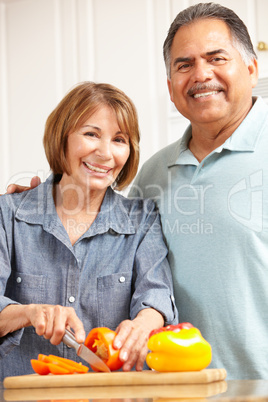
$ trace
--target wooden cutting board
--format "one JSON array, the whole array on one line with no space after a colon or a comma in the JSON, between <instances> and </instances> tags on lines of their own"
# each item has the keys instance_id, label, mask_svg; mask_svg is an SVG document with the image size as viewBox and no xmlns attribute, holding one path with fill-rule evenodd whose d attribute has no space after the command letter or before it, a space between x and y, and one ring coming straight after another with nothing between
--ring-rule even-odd
<instances>
[{"instance_id":1,"label":"wooden cutting board","mask_svg":"<svg viewBox=\"0 0 268 402\"><path fill-rule=\"evenodd\" d=\"M77 387L67 388L49 388L5 389L3 395L5 401L27 401L42 402L40 401L60 402L74 400L80 400L82 402L91 402L92 400L103 399L110 401L113 399L148 399L154 400L151 402L176 402L180 398L205 398L224 393L227 391L227 383L225 380L206 384L189 384L167 385L142 385L120 386Z\"/></svg>"},{"instance_id":2,"label":"wooden cutting board","mask_svg":"<svg viewBox=\"0 0 268 402\"><path fill-rule=\"evenodd\" d=\"M83 374L59 375L49 375L43 376L36 374L26 375L20 376L6 377L3 382L4 387L9 389L13 388L50 388L73 387L107 386L140 385L180 384L199 384L210 383L223 380L225 379L227 374L225 369L204 369L204 370L193 372L159 372L148 370L140 372L133 371L129 372L96 373L94 372Z\"/></svg>"}]
</instances>

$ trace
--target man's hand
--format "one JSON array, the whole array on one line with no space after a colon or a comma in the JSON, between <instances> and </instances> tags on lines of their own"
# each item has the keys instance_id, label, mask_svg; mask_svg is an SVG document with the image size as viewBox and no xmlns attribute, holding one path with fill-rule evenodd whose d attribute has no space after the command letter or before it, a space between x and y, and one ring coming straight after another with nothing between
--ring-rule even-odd
<instances>
[{"instance_id":1,"label":"man's hand","mask_svg":"<svg viewBox=\"0 0 268 402\"><path fill-rule=\"evenodd\" d=\"M34 176L31 180L30 185L30 187L26 186L23 186L14 184L10 184L7 188L7 194L18 193L32 189L38 186L41 182L40 178L38 176Z\"/></svg>"}]
</instances>

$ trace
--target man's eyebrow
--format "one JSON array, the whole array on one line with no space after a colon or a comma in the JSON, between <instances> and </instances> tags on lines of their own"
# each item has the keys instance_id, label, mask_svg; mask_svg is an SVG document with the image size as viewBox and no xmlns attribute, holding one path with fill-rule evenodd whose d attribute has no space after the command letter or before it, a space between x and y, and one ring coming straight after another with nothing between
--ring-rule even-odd
<instances>
[{"instance_id":1,"label":"man's eyebrow","mask_svg":"<svg viewBox=\"0 0 268 402\"><path fill-rule=\"evenodd\" d=\"M213 50L211 51L206 53L206 55L211 56L211 55L220 54L228 54L228 52L226 50L222 49L215 49L217 50Z\"/></svg>"},{"instance_id":2,"label":"man's eyebrow","mask_svg":"<svg viewBox=\"0 0 268 402\"><path fill-rule=\"evenodd\" d=\"M173 66L177 66L175 65L182 62L189 62L193 60L193 58L185 57L178 57L174 60L173 65Z\"/></svg>"}]
</instances>

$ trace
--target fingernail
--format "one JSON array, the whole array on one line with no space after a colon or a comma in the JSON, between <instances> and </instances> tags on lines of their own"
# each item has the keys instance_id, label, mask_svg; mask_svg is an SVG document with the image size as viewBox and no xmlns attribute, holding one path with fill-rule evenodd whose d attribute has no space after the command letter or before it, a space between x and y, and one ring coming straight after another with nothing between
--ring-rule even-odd
<instances>
[{"instance_id":1,"label":"fingernail","mask_svg":"<svg viewBox=\"0 0 268 402\"><path fill-rule=\"evenodd\" d=\"M85 333L83 332L79 332L77 335L77 336L79 343L83 343L85 340Z\"/></svg>"},{"instance_id":2,"label":"fingernail","mask_svg":"<svg viewBox=\"0 0 268 402\"><path fill-rule=\"evenodd\" d=\"M115 340L114 343L114 347L118 349L120 349L122 346L122 342L119 340Z\"/></svg>"},{"instance_id":3,"label":"fingernail","mask_svg":"<svg viewBox=\"0 0 268 402\"><path fill-rule=\"evenodd\" d=\"M120 355L120 359L123 361L127 361L128 357L128 353L125 351L123 351Z\"/></svg>"}]
</instances>

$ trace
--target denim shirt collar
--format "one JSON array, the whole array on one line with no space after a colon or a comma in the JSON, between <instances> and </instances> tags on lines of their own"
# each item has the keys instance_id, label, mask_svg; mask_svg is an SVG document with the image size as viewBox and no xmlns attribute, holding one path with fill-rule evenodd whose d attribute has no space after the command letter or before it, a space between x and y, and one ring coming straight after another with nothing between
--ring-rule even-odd
<instances>
[{"instance_id":1,"label":"denim shirt collar","mask_svg":"<svg viewBox=\"0 0 268 402\"><path fill-rule=\"evenodd\" d=\"M230 137L220 146L213 151L210 155L213 153L219 153L224 149L240 152L254 152L258 141L258 139L267 120L268 114L268 107L264 100L260 97L253 98L254 104L246 117ZM198 165L199 163L188 148L188 144L192 134L192 129L190 124L181 139L175 144L174 150L169 160L168 166L191 164L194 165Z\"/></svg>"},{"instance_id":2,"label":"denim shirt collar","mask_svg":"<svg viewBox=\"0 0 268 402\"><path fill-rule=\"evenodd\" d=\"M53 233L60 237L66 233L56 211L53 196L53 188L54 176L52 173L46 181L34 189L27 192L20 204L16 212L15 218L30 224L42 225L47 232ZM79 240L86 237L89 237L108 232L122 234L134 234L136 231L128 214L126 208L127 199L116 193L110 186L106 192L100 211L96 218L90 227Z\"/></svg>"}]
</instances>

